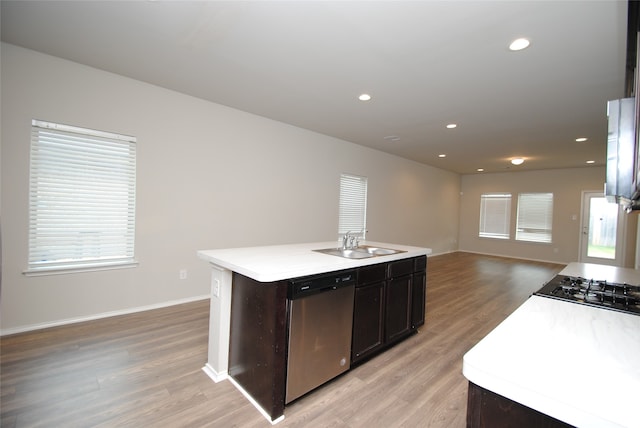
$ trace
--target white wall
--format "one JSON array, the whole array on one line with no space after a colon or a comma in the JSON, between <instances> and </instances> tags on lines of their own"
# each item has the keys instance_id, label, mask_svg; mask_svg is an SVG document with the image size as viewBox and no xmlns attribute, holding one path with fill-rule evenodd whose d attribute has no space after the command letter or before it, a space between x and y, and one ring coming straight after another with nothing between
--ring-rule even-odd
<instances>
[{"instance_id":1,"label":"white wall","mask_svg":"<svg viewBox=\"0 0 640 428\"><path fill-rule=\"evenodd\" d=\"M586 167L580 168L484 174L465 175L461 177L460 234L460 250L488 254L503 255L512 257L561 263L568 263L579 259L579 245L581 233L581 223L582 191L603 191L605 179L605 167ZM529 192L550 192L554 193L553 242L548 244L520 242L513 239L517 209L517 194ZM503 192L513 194L511 221L512 238L508 241L479 237L480 198L482 193ZM627 224L627 246L624 259L625 266L633 267L635 252L636 213L626 216Z\"/></svg>"},{"instance_id":2,"label":"white wall","mask_svg":"<svg viewBox=\"0 0 640 428\"><path fill-rule=\"evenodd\" d=\"M209 267L197 258L196 250L204 249L336 240L337 232L339 176L343 171L369 177L368 239L429 247L437 254L457 249L459 197L459 176L387 154L164 89L3 43L1 47L1 163L2 280L0 301L2 333L10 332L202 297L209 293ZM136 256L141 265L132 269L26 278L22 273L26 267L30 125L33 118L137 136L138 145ZM179 280L179 269L188 269L188 279Z\"/></svg>"}]
</instances>

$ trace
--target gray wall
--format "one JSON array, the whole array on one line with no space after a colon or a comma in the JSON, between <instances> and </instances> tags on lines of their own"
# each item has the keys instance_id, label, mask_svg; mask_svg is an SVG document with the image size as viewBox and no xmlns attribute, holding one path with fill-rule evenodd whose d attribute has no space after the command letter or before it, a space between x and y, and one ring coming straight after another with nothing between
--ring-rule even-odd
<instances>
[{"instance_id":1,"label":"gray wall","mask_svg":"<svg viewBox=\"0 0 640 428\"><path fill-rule=\"evenodd\" d=\"M339 174L345 172L369 177L368 240L431 247L436 255L457 249L460 179L458 175L192 97L7 44L1 44L1 153L2 288L0 301L2 333L6 333L203 298L209 293L209 267L197 258L196 250L233 247L337 240ZM136 256L140 263L138 268L36 277L23 276L27 258L28 189L30 125L32 118L136 136L138 141ZM187 269L188 279L179 280L179 269Z\"/></svg>"},{"instance_id":2,"label":"gray wall","mask_svg":"<svg viewBox=\"0 0 640 428\"><path fill-rule=\"evenodd\" d=\"M586 167L568 169L465 175L461 177L460 234L460 250L487 254L504 255L518 258L565 263L579 260L579 246L581 230L582 191L603 191L605 178L605 167ZM554 193L553 240L552 244L518 242L513 239L517 209L517 194L529 192L550 192ZM479 227L480 199L482 193L507 192L513 194L511 222L512 237L509 241L478 237ZM633 213L625 216L627 233L624 265L634 268L636 219L637 214Z\"/></svg>"}]
</instances>

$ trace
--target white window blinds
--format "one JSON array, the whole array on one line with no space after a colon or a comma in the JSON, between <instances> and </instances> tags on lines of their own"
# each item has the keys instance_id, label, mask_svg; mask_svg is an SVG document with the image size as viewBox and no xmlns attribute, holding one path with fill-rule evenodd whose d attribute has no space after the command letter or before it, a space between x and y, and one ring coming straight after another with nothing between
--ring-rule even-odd
<instances>
[{"instance_id":1,"label":"white window blinds","mask_svg":"<svg viewBox=\"0 0 640 428\"><path fill-rule=\"evenodd\" d=\"M548 243L552 242L553 193L524 193L519 195L518 200L518 209L516 231L516 240Z\"/></svg>"},{"instance_id":2,"label":"white window blinds","mask_svg":"<svg viewBox=\"0 0 640 428\"><path fill-rule=\"evenodd\" d=\"M511 194L481 194L481 200L480 215L479 236L488 238L507 239L511 238L510 237Z\"/></svg>"},{"instance_id":3,"label":"white window blinds","mask_svg":"<svg viewBox=\"0 0 640 428\"><path fill-rule=\"evenodd\" d=\"M53 270L95 268L134 263L136 156L136 138L126 136L34 120L32 124L31 156L30 163L29 236L28 273Z\"/></svg>"},{"instance_id":4,"label":"white window blinds","mask_svg":"<svg viewBox=\"0 0 640 428\"><path fill-rule=\"evenodd\" d=\"M350 231L355 236L359 236L364 240L366 232L366 215L367 193L367 178L345 174L341 174L340 181L339 220L339 228L338 233L342 235Z\"/></svg>"}]
</instances>

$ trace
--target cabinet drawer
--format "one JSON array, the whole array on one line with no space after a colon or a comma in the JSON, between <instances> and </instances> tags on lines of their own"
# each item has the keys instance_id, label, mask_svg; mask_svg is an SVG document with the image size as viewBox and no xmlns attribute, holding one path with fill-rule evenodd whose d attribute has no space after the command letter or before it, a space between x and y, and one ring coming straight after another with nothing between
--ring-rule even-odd
<instances>
[{"instance_id":1,"label":"cabinet drawer","mask_svg":"<svg viewBox=\"0 0 640 428\"><path fill-rule=\"evenodd\" d=\"M358 270L358 275L357 285L368 284L372 283L385 280L386 276L387 265L388 264L384 263L363 267Z\"/></svg>"},{"instance_id":2,"label":"cabinet drawer","mask_svg":"<svg viewBox=\"0 0 640 428\"><path fill-rule=\"evenodd\" d=\"M407 275L412 273L414 268L414 259L403 259L405 260L400 260L389 263L388 268L388 278L395 278L400 276Z\"/></svg>"},{"instance_id":3,"label":"cabinet drawer","mask_svg":"<svg viewBox=\"0 0 640 428\"><path fill-rule=\"evenodd\" d=\"M414 258L414 272L421 272L426 270L427 262L427 257L425 256L422 256Z\"/></svg>"}]
</instances>

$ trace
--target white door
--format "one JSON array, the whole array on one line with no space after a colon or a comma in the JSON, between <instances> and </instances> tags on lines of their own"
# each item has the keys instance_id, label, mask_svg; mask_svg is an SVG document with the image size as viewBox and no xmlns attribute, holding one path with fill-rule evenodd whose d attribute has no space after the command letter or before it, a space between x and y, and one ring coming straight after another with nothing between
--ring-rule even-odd
<instances>
[{"instance_id":1,"label":"white door","mask_svg":"<svg viewBox=\"0 0 640 428\"><path fill-rule=\"evenodd\" d=\"M582 233L580 241L580 262L587 263L595 263L616 266L622 266L622 247L623 227L620 205L613 203L609 203L602 192L583 192L582 219Z\"/></svg>"}]
</instances>

